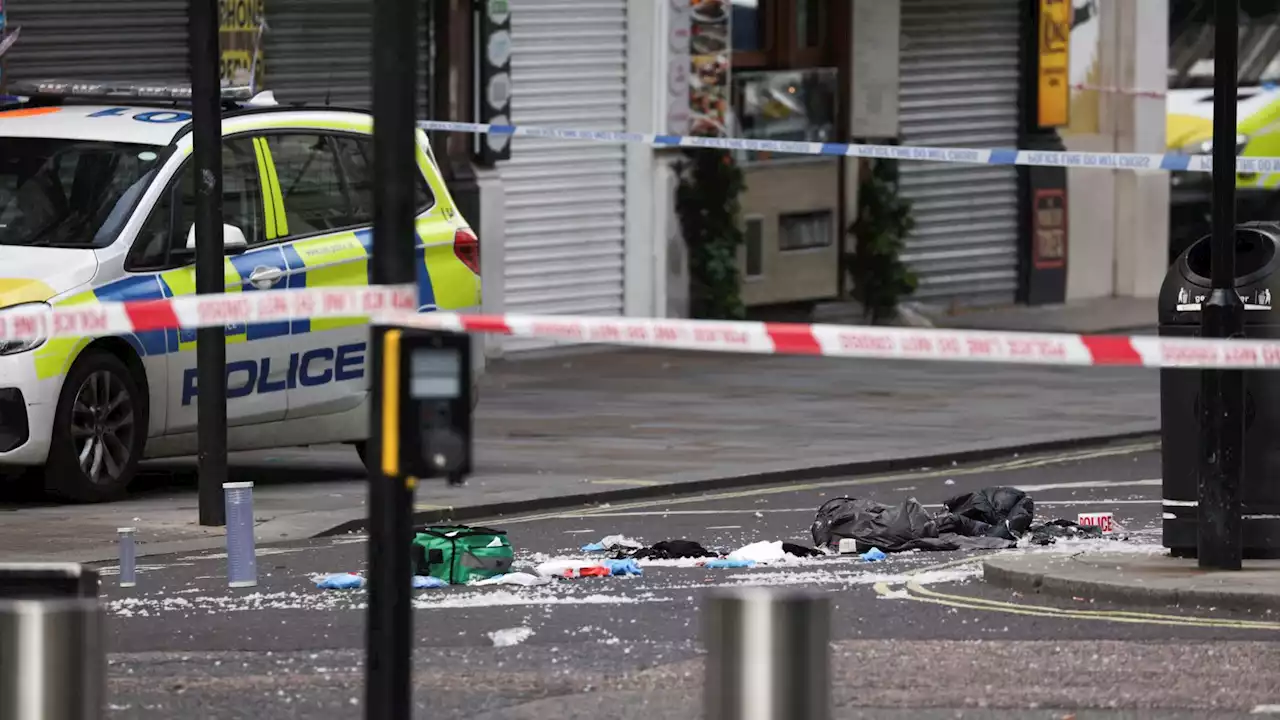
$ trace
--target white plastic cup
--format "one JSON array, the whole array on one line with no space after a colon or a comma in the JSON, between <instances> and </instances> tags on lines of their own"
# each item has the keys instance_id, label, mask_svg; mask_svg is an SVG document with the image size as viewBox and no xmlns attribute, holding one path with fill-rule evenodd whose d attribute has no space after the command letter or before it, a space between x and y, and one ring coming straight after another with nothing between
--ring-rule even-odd
<instances>
[{"instance_id":1,"label":"white plastic cup","mask_svg":"<svg viewBox=\"0 0 1280 720\"><path fill-rule=\"evenodd\" d=\"M131 588L136 586L136 545L135 540L136 528L129 527L125 528L118 528L119 562L119 588Z\"/></svg>"},{"instance_id":2,"label":"white plastic cup","mask_svg":"<svg viewBox=\"0 0 1280 720\"><path fill-rule=\"evenodd\" d=\"M238 482L223 484L226 515L226 539L228 559L227 574L229 587L234 588L254 587L258 584L256 566L255 535L253 503L253 482Z\"/></svg>"}]
</instances>

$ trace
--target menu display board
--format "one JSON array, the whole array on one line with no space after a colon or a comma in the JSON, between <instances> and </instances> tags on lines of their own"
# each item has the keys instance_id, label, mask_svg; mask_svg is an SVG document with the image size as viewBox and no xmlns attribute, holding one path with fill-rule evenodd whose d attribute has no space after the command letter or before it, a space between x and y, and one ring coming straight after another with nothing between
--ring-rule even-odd
<instances>
[{"instance_id":1,"label":"menu display board","mask_svg":"<svg viewBox=\"0 0 1280 720\"><path fill-rule=\"evenodd\" d=\"M692 9L689 41L692 67L690 78L691 134L696 136L723 137L729 136L732 49L731 44L732 9L729 0L689 0Z\"/></svg>"},{"instance_id":2,"label":"menu display board","mask_svg":"<svg viewBox=\"0 0 1280 720\"><path fill-rule=\"evenodd\" d=\"M474 94L475 114L477 122L496 125L509 125L513 90L511 63L513 49L511 27L512 10L509 0L478 0L475 5L477 86ZM511 157L511 134L488 133L474 135L473 155L479 165L490 167Z\"/></svg>"},{"instance_id":3,"label":"menu display board","mask_svg":"<svg viewBox=\"0 0 1280 720\"><path fill-rule=\"evenodd\" d=\"M665 132L674 135L686 135L691 128L690 99L691 50L690 39L692 27L692 0L670 0L670 17L667 48L667 115Z\"/></svg>"}]
</instances>

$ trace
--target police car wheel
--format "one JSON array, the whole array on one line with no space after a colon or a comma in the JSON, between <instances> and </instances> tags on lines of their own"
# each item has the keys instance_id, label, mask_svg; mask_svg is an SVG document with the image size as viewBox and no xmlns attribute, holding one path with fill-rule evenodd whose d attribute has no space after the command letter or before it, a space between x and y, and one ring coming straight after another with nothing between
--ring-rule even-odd
<instances>
[{"instance_id":1,"label":"police car wheel","mask_svg":"<svg viewBox=\"0 0 1280 720\"><path fill-rule=\"evenodd\" d=\"M118 358L108 352L90 351L77 361L68 375L56 412L50 455L45 474L46 490L55 496L75 502L102 502L123 497L134 476L141 458L147 433L148 409L144 396L128 367Z\"/></svg>"}]
</instances>

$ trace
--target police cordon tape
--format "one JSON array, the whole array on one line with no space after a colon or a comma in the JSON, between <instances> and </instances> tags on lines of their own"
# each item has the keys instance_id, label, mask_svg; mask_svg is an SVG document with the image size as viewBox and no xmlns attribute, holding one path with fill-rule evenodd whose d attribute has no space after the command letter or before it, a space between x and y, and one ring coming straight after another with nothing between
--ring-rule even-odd
<instances>
[{"instance_id":1,"label":"police cordon tape","mask_svg":"<svg viewBox=\"0 0 1280 720\"><path fill-rule=\"evenodd\" d=\"M1212 172L1212 155L1071 152L1001 149L906 146L778 141L566 129L437 121L419 121L422 130L522 137L532 137L616 144L644 144L656 147L691 147L728 150L742 150L786 154L878 158L960 164L1078 168L1126 170ZM1280 157L1237 157L1237 172L1263 174L1280 173Z\"/></svg>"},{"instance_id":2,"label":"police cordon tape","mask_svg":"<svg viewBox=\"0 0 1280 720\"><path fill-rule=\"evenodd\" d=\"M493 316L419 312L416 287L395 286L280 290L69 306L27 305L0 311L0 341L36 341L53 337L130 336L138 333L322 318L368 318L381 324L469 333L496 334L580 344L598 344L712 352L821 356L868 359L955 361L1072 366L1129 366L1172 368L1280 369L1280 341L1226 340L1140 336L1129 337L776 323L637 318L509 315Z\"/></svg>"}]
</instances>

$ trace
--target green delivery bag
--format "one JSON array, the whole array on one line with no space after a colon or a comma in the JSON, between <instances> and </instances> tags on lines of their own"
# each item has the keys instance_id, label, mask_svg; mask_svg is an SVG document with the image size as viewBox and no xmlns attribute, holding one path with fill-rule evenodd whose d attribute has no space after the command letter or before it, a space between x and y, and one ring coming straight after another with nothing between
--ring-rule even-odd
<instances>
[{"instance_id":1,"label":"green delivery bag","mask_svg":"<svg viewBox=\"0 0 1280 720\"><path fill-rule=\"evenodd\" d=\"M413 552L415 575L436 577L452 584L465 584L472 579L485 579L509 573L514 559L514 553L506 532L479 527L448 526L444 527L420 527L416 529Z\"/></svg>"}]
</instances>

